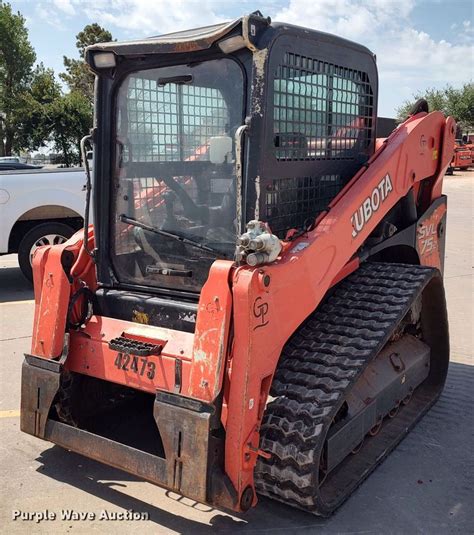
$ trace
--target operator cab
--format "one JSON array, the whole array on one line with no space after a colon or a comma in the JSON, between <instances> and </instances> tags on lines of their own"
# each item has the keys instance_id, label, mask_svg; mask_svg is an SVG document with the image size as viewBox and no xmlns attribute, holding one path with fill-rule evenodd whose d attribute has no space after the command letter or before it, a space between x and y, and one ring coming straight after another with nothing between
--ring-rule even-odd
<instances>
[{"instance_id":1,"label":"operator cab","mask_svg":"<svg viewBox=\"0 0 474 535\"><path fill-rule=\"evenodd\" d=\"M202 62L192 62L181 65L140 70L128 74L121 83L117 93L115 142L117 154L113 171L116 185L112 198L114 239L111 245L113 263L120 281L139 284L197 289L205 283L211 263L217 258L233 258L237 234L235 176L235 148L233 138L243 119L243 72L238 63L231 58L222 57Z\"/></svg>"},{"instance_id":2,"label":"operator cab","mask_svg":"<svg viewBox=\"0 0 474 535\"><path fill-rule=\"evenodd\" d=\"M272 22L257 12L232 22L138 41L96 44L87 49L87 61L97 75L95 149L95 227L99 281L104 288L196 299L216 258L234 260L236 241L249 220L265 221L280 240L311 227L316 218L374 151L377 78L374 56L365 48L335 36Z\"/></svg>"}]
</instances>

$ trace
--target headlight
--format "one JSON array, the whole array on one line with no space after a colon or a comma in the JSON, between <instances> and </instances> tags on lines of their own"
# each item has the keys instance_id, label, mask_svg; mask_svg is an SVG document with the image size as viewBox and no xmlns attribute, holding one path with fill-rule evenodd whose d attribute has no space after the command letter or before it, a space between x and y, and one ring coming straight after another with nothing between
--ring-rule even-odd
<instances>
[{"instance_id":1,"label":"headlight","mask_svg":"<svg viewBox=\"0 0 474 535\"><path fill-rule=\"evenodd\" d=\"M93 58L95 67L98 69L111 68L116 66L116 57L114 53L110 52L103 52L99 53L95 53Z\"/></svg>"}]
</instances>

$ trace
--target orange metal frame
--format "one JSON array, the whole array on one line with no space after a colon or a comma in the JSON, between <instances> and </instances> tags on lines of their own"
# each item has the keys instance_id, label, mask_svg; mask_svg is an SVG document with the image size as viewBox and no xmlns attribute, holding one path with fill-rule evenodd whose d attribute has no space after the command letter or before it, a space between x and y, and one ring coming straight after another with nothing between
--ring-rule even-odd
<instances>
[{"instance_id":1,"label":"orange metal frame","mask_svg":"<svg viewBox=\"0 0 474 535\"><path fill-rule=\"evenodd\" d=\"M175 389L175 361L182 360L181 394L212 403L223 391L221 419L226 431L225 452L225 471L240 496L248 486L254 488L253 472L259 451L259 427L273 376L283 347L291 335L310 313L315 310L330 287L356 269L359 263L357 252L386 213L412 188L418 193L421 180L427 185L418 197L427 207L441 195L443 176L452 158L456 123L438 112L422 113L408 119L384 141L380 141L374 155L332 202L328 211L320 216L314 229L291 243L285 242L281 256L271 264L259 267L234 266L232 262L220 260L214 262L200 296L195 333L191 334L93 315L85 327L70 332L70 346L65 366L71 370L150 392ZM35 296L36 312L31 354L46 358L58 358L62 350L70 297L85 282L91 289L95 288L94 266L82 247L81 234L77 234L64 245L37 249L34 260ZM118 335L159 343L164 347L160 355L147 358L154 363L156 372L153 378L114 366L117 353L109 349L108 342ZM65 251L72 252L76 260L69 280L59 262ZM423 263L439 267L440 261L435 248L419 259ZM362 228L354 229L354 215L365 218ZM442 208L432 216L431 224L443 216ZM92 230L88 238L92 246Z\"/></svg>"}]
</instances>

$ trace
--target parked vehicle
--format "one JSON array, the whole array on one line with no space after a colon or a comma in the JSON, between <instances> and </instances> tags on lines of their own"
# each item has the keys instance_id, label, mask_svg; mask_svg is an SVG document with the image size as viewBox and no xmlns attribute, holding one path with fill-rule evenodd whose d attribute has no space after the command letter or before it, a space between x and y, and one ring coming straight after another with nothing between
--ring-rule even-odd
<instances>
[{"instance_id":1,"label":"parked vehicle","mask_svg":"<svg viewBox=\"0 0 474 535\"><path fill-rule=\"evenodd\" d=\"M40 169L43 167L30 164L28 164L20 162L0 161L0 171L16 170L35 169Z\"/></svg>"},{"instance_id":2,"label":"parked vehicle","mask_svg":"<svg viewBox=\"0 0 474 535\"><path fill-rule=\"evenodd\" d=\"M474 142L469 134L463 134L461 128L457 128L453 157L446 173L448 175L453 175L454 170L458 170L463 171L468 169L474 165Z\"/></svg>"},{"instance_id":3,"label":"parked vehicle","mask_svg":"<svg viewBox=\"0 0 474 535\"><path fill-rule=\"evenodd\" d=\"M38 246L64 243L74 232L82 227L85 196L85 173L83 168L65 169L44 169L27 167L27 169L5 170L0 165L0 254L17 253L20 267L26 278L32 281L31 257Z\"/></svg>"},{"instance_id":4,"label":"parked vehicle","mask_svg":"<svg viewBox=\"0 0 474 535\"><path fill-rule=\"evenodd\" d=\"M16 156L3 156L1 157L0 158L0 163L21 163L21 161L20 157Z\"/></svg>"}]
</instances>

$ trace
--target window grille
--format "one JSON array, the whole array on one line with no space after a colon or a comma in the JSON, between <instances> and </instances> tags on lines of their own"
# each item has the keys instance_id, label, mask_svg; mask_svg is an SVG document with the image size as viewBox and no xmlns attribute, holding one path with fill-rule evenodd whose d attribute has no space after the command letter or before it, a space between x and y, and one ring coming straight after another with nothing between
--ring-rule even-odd
<instances>
[{"instance_id":1,"label":"window grille","mask_svg":"<svg viewBox=\"0 0 474 535\"><path fill-rule=\"evenodd\" d=\"M121 114L119 129L128 139L129 152L128 159L142 162L153 161L157 162L209 160L208 142L211 137L226 134L229 124L229 112L221 92L215 88L173 83L159 86L156 79L149 79L142 77L130 77L125 114Z\"/></svg>"},{"instance_id":2,"label":"window grille","mask_svg":"<svg viewBox=\"0 0 474 535\"><path fill-rule=\"evenodd\" d=\"M322 159L341 160L354 159L359 151L367 149L372 139L372 119L374 99L367 73L291 53L285 53L283 62L277 68L274 81L274 115L273 113L275 154L278 160L318 160Z\"/></svg>"},{"instance_id":3,"label":"window grille","mask_svg":"<svg viewBox=\"0 0 474 535\"><path fill-rule=\"evenodd\" d=\"M300 177L276 179L267 184L265 204L265 211L266 219L269 223L272 231L281 238L285 238L286 232L292 228L303 228L315 220L318 214L325 210L331 201L344 186L340 175L324 175L317 177Z\"/></svg>"}]
</instances>

